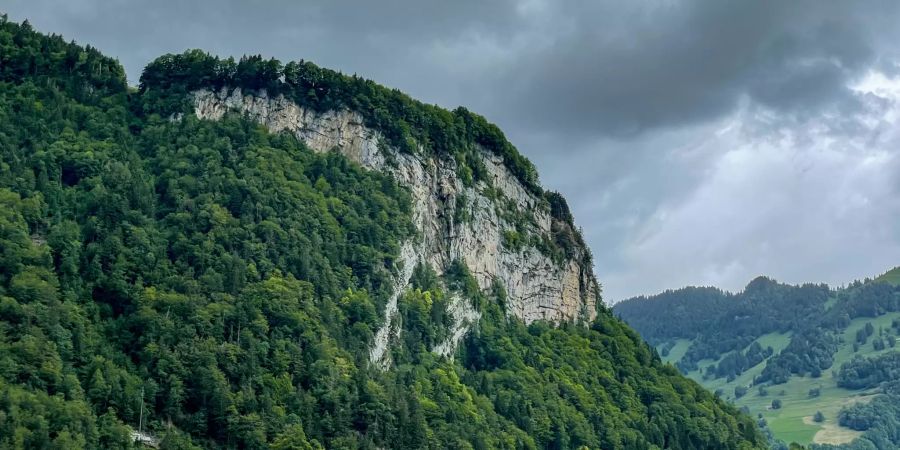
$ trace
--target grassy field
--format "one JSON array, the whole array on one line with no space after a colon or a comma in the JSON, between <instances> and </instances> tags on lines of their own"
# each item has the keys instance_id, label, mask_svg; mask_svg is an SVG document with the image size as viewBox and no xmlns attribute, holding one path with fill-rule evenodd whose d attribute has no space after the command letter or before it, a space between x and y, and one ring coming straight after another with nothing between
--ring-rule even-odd
<instances>
[{"instance_id":1,"label":"grassy field","mask_svg":"<svg viewBox=\"0 0 900 450\"><path fill-rule=\"evenodd\" d=\"M894 285L900 285L900 267L897 267L876 278L876 281L884 281L890 283Z\"/></svg>"},{"instance_id":2,"label":"grassy field","mask_svg":"<svg viewBox=\"0 0 900 450\"><path fill-rule=\"evenodd\" d=\"M875 333L873 337L878 337L879 328L890 329L893 319L900 319L900 313L890 313L876 318L861 318L853 320L843 334L843 343L834 356L835 360L833 369L839 368L841 364L848 362L856 355L863 356L875 356L887 352L900 350L900 345L895 348L887 348L881 351L875 351L870 341L861 347L857 353L853 353L853 344L857 331L863 328L866 323L871 323L875 329Z\"/></svg>"},{"instance_id":3,"label":"grassy field","mask_svg":"<svg viewBox=\"0 0 900 450\"><path fill-rule=\"evenodd\" d=\"M673 364L680 360L684 355L692 343L692 341L687 339L677 339L674 345L671 349L669 353L665 356L661 357L664 362Z\"/></svg>"},{"instance_id":4,"label":"grassy field","mask_svg":"<svg viewBox=\"0 0 900 450\"><path fill-rule=\"evenodd\" d=\"M871 322L875 330L874 337L878 337L879 328L890 329L892 320L900 318L900 313L890 313L877 318L862 318L853 320L844 332L842 342L835 356L834 365L819 378L803 377L793 377L785 384L766 387L767 392L763 396L757 387L751 387L746 395L739 399L734 397L734 388L738 386L750 387L754 378L765 368L765 361L748 370L730 383L723 378L712 380L703 380L701 374L706 367L718 361L704 360L698 364L699 370L687 374L711 391L721 389L723 398L739 407L747 406L754 418L761 413L776 437L786 442L811 443L844 443L855 439L860 433L838 426L837 419L840 409L852 402L869 401L878 393L874 391L855 391L837 387L832 373L855 356L871 356L890 351L900 351L900 345L880 351L875 351L870 340L854 354L853 347L857 330ZM772 346L776 354L789 344L790 334L771 333L756 339L763 347ZM678 340L666 360L673 363L685 353L691 342L686 340ZM826 417L824 423L815 423L812 418L818 410ZM771 409L773 399L781 399L781 409ZM809 391L819 387L820 393L819 397L811 397Z\"/></svg>"},{"instance_id":5,"label":"grassy field","mask_svg":"<svg viewBox=\"0 0 900 450\"><path fill-rule=\"evenodd\" d=\"M734 388L737 386L749 386L755 377L759 375L765 366L765 361L747 370L732 382L728 383L725 378L721 378L713 380L702 380L702 372L710 365L718 363L718 361L710 360L702 360L698 365L698 370L689 373L688 376L696 380L702 384L707 388L714 391L721 388L724 393L723 398L734 400ZM771 346L776 354L785 348L790 340L790 333L783 334L775 333L772 333L762 336L756 340L764 348Z\"/></svg>"},{"instance_id":6,"label":"grassy field","mask_svg":"<svg viewBox=\"0 0 900 450\"><path fill-rule=\"evenodd\" d=\"M850 441L860 433L838 426L837 421L838 413L843 406L852 401L864 401L871 397L872 392L852 391L836 387L830 373L818 379L806 377L792 377L787 384L768 387L766 395L760 395L759 389L753 389L744 397L735 401L737 406L747 406L754 415L761 413L768 423L775 436L787 442L795 442L806 444L812 442L837 444ZM819 425L811 419L817 411L821 411L825 417L825 421ZM779 398L783 406L779 409L771 409L772 401ZM820 395L812 398L809 393L814 388L820 388Z\"/></svg>"}]
</instances>

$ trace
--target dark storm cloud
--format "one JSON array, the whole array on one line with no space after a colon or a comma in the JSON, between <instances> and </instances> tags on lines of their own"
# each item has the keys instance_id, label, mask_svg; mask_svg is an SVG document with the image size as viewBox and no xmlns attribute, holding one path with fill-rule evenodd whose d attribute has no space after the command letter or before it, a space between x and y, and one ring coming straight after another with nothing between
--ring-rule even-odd
<instances>
[{"instance_id":1,"label":"dark storm cloud","mask_svg":"<svg viewBox=\"0 0 900 450\"><path fill-rule=\"evenodd\" d=\"M225 57L259 53L285 60L305 59L348 73L357 73L446 108L464 105L498 123L517 147L537 164L544 184L565 194L593 250L599 276L610 300L690 284L717 284L734 290L759 273L794 281L841 281L878 272L899 261L900 227L893 218L900 216L900 107L900 86L892 87L889 78L900 75L900 1L740 0L458 0L310 0L306 1L174 0L5 0L0 7L15 20L30 19L34 27L93 45L122 61L133 85L145 63L162 54L197 47ZM865 89L855 87L875 71L886 76Z\"/></svg>"},{"instance_id":2,"label":"dark storm cloud","mask_svg":"<svg viewBox=\"0 0 900 450\"><path fill-rule=\"evenodd\" d=\"M571 19L570 27L537 55L504 73L504 77L518 81L504 100L517 102L521 119L537 125L568 129L574 133L602 131L627 135L660 126L673 126L711 118L732 110L744 96L774 109L794 112L830 108L856 108L855 101L846 84L869 68L888 38L896 37L894 20L900 5L896 2L852 2L750 1L628 2L624 8L596 2L566 2L557 14Z\"/></svg>"}]
</instances>

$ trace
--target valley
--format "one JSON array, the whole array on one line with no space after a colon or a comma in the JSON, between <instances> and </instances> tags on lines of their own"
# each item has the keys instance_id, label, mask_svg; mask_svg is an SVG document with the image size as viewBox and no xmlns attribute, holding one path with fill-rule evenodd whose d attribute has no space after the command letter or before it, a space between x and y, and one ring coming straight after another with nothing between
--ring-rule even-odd
<instances>
[{"instance_id":1,"label":"valley","mask_svg":"<svg viewBox=\"0 0 900 450\"><path fill-rule=\"evenodd\" d=\"M857 358L870 358L898 351L900 312L889 306L868 311L866 315L850 319L836 327L821 327L821 333L834 333L836 340L831 363L814 376L811 372L792 373L782 383L758 382L770 360L786 350L794 335L794 330L772 331L756 336L746 345L733 347L714 358L702 358L685 374L717 395L759 419L776 439L789 443L810 444L846 444L863 435L862 431L854 430L840 424L839 413L847 405L868 403L881 394L880 388L850 389L839 387L835 375L841 367ZM829 290L827 295L818 298L806 312L817 311L816 316L806 316L807 323L818 325L852 302L869 301L854 296L864 283L858 283L844 289ZM773 354L734 375L718 376L711 374L736 352L745 353L755 344L764 349L771 348ZM655 345L663 361L678 365L695 343L707 341L703 328L699 327L696 332L700 338L667 338ZM894 269L865 283L882 283L894 286L895 297L900 279L900 269ZM626 302L623 306L615 305L614 310L621 315L629 306ZM708 316L711 329L724 323ZM777 302L784 300L783 293L769 292ZM802 328L801 321L789 320L791 327ZM739 295L732 300L739 305L744 298ZM780 408L772 408L776 399L780 404ZM867 335L865 342L859 342L862 335ZM759 303L761 299L757 298L749 301ZM667 312L664 307L659 314L663 315ZM631 302L647 301L640 298ZM815 421L818 412L821 421ZM698 303L704 302L697 296Z\"/></svg>"}]
</instances>

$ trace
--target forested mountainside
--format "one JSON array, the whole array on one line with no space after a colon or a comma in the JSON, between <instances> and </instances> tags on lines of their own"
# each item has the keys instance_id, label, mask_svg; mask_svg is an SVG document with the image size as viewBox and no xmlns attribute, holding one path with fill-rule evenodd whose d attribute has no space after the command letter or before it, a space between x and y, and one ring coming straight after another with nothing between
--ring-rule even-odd
<instances>
[{"instance_id":1,"label":"forested mountainside","mask_svg":"<svg viewBox=\"0 0 900 450\"><path fill-rule=\"evenodd\" d=\"M668 361L724 398L752 412L780 439L802 443L843 444L842 448L867 448L890 449L900 447L900 437L893 431L900 420L895 408L878 409L878 421L849 419L873 411L874 405L882 405L898 400L896 388L882 384L900 380L897 343L900 332L900 285L897 278L900 269L894 269L877 278L854 282L842 289L810 284L798 286L782 284L765 277L756 278L741 292L734 294L717 289L691 287L628 300L614 305L614 313L636 329Z\"/></svg>"},{"instance_id":2,"label":"forested mountainside","mask_svg":"<svg viewBox=\"0 0 900 450\"><path fill-rule=\"evenodd\" d=\"M121 65L97 51L7 20L0 18L0 448L132 448L151 443L165 449L220 448L473 448L752 449L766 446L755 422L662 362L652 348L601 304L586 249L561 196L541 190L533 167L485 119L461 109L451 112L418 103L395 91L304 63L286 64L255 57L224 61L196 51L162 57L146 69L139 89L128 88ZM269 100L305 107L303 127L272 128L274 118L240 106ZM198 99L224 91L224 103L203 110ZM514 268L540 266L538 281L522 278ZM436 182L423 192L409 182L421 179ZM471 269L480 250L485 262Z\"/></svg>"}]
</instances>

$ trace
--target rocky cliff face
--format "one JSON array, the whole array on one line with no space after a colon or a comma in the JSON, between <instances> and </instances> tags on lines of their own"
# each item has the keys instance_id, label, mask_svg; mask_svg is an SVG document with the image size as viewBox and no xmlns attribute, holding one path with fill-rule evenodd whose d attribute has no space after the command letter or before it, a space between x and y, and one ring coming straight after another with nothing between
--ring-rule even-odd
<instances>
[{"instance_id":1,"label":"rocky cliff face","mask_svg":"<svg viewBox=\"0 0 900 450\"><path fill-rule=\"evenodd\" d=\"M459 259L466 264L482 289L488 289L496 279L506 288L508 313L528 322L543 318L554 322L595 318L599 290L590 268L581 263L584 249L575 249L579 253L563 261L555 260L530 245L510 245L510 232L516 228L516 222L524 222L529 236L549 238L556 228L569 226L552 218L546 201L528 191L505 167L501 158L487 151L480 152L490 179L467 186L458 174L456 162L449 158L423 157L424 151L414 155L400 152L386 145L379 132L365 126L360 114L345 110L320 113L300 107L282 96L271 98L264 94L246 95L238 88L218 91L200 90L193 93L194 112L199 118L217 120L230 110L244 114L275 132L288 131L304 141L313 150L323 152L335 149L365 167L389 173L411 190L414 206L414 221L420 235L415 241L406 243L400 256L403 266L398 272L396 282L397 288L386 309L387 318L385 328L379 331L371 354L373 361L389 364L385 358L387 345L395 331L396 297L407 284L416 263L428 264L438 273L443 273L452 262ZM434 348L437 353L451 354L470 324L479 318L461 299L450 306L457 323L449 341Z\"/></svg>"}]
</instances>

